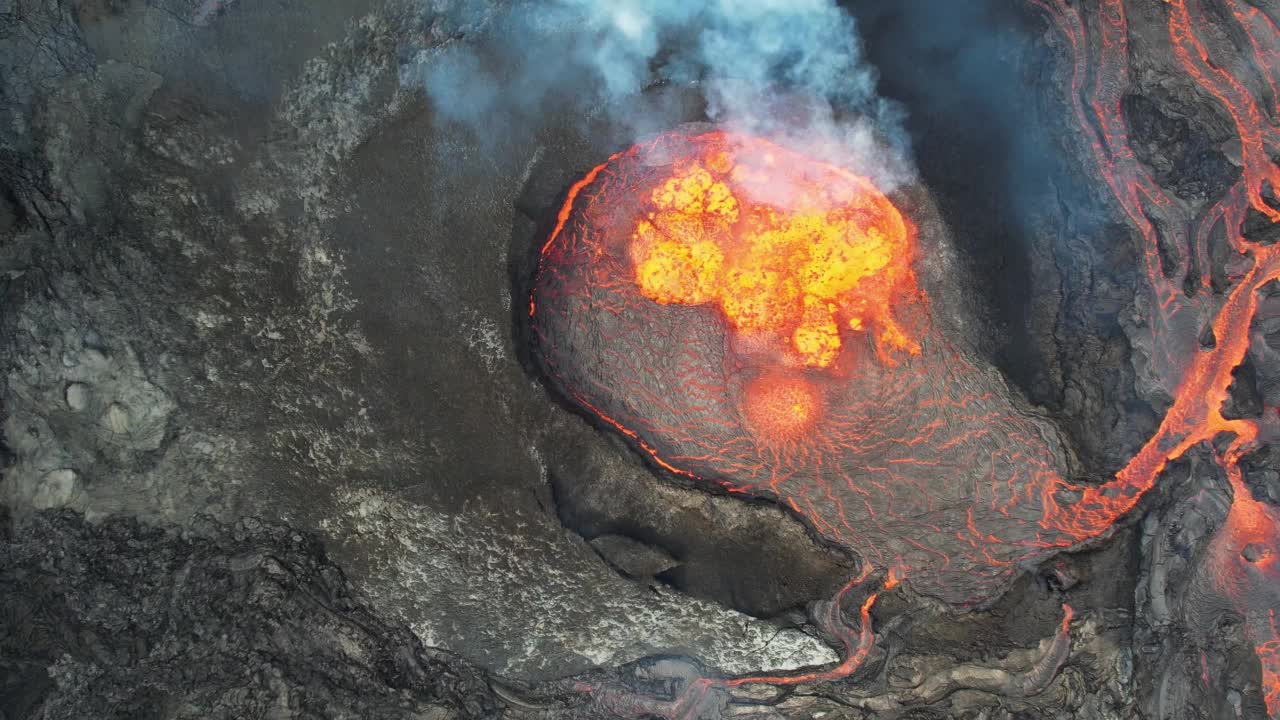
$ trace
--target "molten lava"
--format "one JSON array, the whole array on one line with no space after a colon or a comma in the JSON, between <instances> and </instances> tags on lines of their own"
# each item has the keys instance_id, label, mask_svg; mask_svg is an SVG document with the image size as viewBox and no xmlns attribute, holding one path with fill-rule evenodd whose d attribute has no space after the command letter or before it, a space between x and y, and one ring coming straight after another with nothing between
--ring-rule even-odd
<instances>
[{"instance_id":1,"label":"molten lava","mask_svg":"<svg viewBox=\"0 0 1280 720\"><path fill-rule=\"evenodd\" d=\"M1250 68L1214 59L1200 32L1215 23L1197 0L1165 0L1169 38L1179 65L1207 96L1224 108L1236 124L1243 173L1236 185L1197 213L1171 198L1133 154L1120 101L1129 88L1128 24L1123 0L1102 0L1100 18L1092 37L1083 14L1064 0L1029 0L1047 12L1069 44L1073 55L1071 103L1082 132L1090 140L1097 170L1142 237L1152 309L1150 321L1158 371L1167 378L1174 402L1156 434L1118 475L1119 497L1141 493L1171 460L1224 434L1235 438L1219 456L1234 497L1225 524L1211 542L1208 566L1218 592L1243 614L1263 666L1264 696L1270 716L1280 718L1280 636L1274 619L1280 606L1280 577L1273 552L1280 540L1280 509L1253 499L1243 481L1238 461L1258 437L1257 421L1225 418L1222 411L1235 371L1247 354L1260 289L1280 277L1280 246L1251 244L1242 235L1241 227L1250 209L1274 223L1280 222L1280 210L1269 203L1263 191L1280 192L1280 166L1273 162L1267 148L1280 148L1280 96L1275 93L1280 72L1280 28L1264 11L1241 0L1222 0L1248 46L1240 47L1269 98L1270 111L1244 78ZM1224 297L1213 295L1208 270L1209 235L1222 225L1230 248L1248 264ZM1086 520L1096 507L1105 515L1115 498L1102 496L1103 488L1081 503ZM1206 325L1212 330L1215 346L1204 351L1196 342ZM1169 266L1162 257L1162 248L1174 256ZM1162 246L1153 218L1165 235ZM1091 65L1094 83L1086 86ZM1193 277L1191 259L1201 273Z\"/></svg>"},{"instance_id":2,"label":"molten lava","mask_svg":"<svg viewBox=\"0 0 1280 720\"><path fill-rule=\"evenodd\" d=\"M920 346L899 328L889 311L898 295L912 290L911 251L906 225L894 205L868 181L757 138L716 136L698 156L673 163L670 176L651 191L652 209L636 223L630 247L636 283L645 297L662 304L716 305L736 333L760 334L800 365L830 367L842 348L841 330L872 331L882 360L901 352L918 355Z\"/></svg>"},{"instance_id":3,"label":"molten lava","mask_svg":"<svg viewBox=\"0 0 1280 720\"><path fill-rule=\"evenodd\" d=\"M541 255L529 307L538 356L553 384L580 407L617 430L666 470L783 501L826 537L862 554L875 568L892 570L886 588L902 582L961 607L997 598L1020 568L1107 532L1152 488L1168 463L1225 435L1234 438L1219 455L1234 494L1232 509L1210 548L1211 573L1219 592L1243 614L1263 665L1264 694L1270 714L1280 717L1280 577L1277 572L1280 511L1249 496L1238 463L1259 435L1256 421L1223 416L1234 372L1247 355L1260 288L1280 277L1280 245L1251 244L1240 233L1247 211L1280 223L1266 193L1280 193L1280 169L1268 153L1279 146L1280 29L1264 12L1242 0L1221 0L1246 43L1261 94L1240 78L1238 65L1214 60L1198 29L1209 24L1197 0L1167 0L1163 5L1175 58L1191 79L1235 120L1243 169L1239 183L1205 207L1195 208L1166 192L1133 153L1121 102L1129 87L1129 33L1123 0L1101 0L1098 14L1086 17L1070 0L1027 0L1048 13L1072 51L1070 106L1098 173L1141 240L1150 303L1151 376L1163 379L1174 402L1156 432L1113 480L1101 486L1065 481L1060 440L1054 428L1016 405L998 378L931 322L929 301L915 284L915 232L883 194L857 175L764 140L726 132L673 133L617 153L573 186ZM848 657L831 672L735 681L784 683L848 675L870 648L870 595L862 606L860 630L844 638ZM1242 267L1225 293L1212 292L1208 236L1220 227ZM1198 341L1208 328L1216 342L1207 349ZM1068 613L1057 641L1066 647Z\"/></svg>"},{"instance_id":4,"label":"molten lava","mask_svg":"<svg viewBox=\"0 0 1280 720\"><path fill-rule=\"evenodd\" d=\"M803 433L812 428L821 410L822 398L811 383L802 377L769 373L746 384L743 405L746 423L755 436L774 441L795 440Z\"/></svg>"},{"instance_id":5,"label":"molten lava","mask_svg":"<svg viewBox=\"0 0 1280 720\"><path fill-rule=\"evenodd\" d=\"M877 568L895 567L895 578L960 606L984 603L998 595L1023 566L1091 535L1058 507L1065 452L1054 427L1015 406L1001 380L949 340L930 319L930 305L913 274L917 240L912 227L882 192L855 174L759 138L715 130L697 134L672 133L621 152L575 183L542 254L530 304L536 351L552 383L577 405L621 433L666 470L719 483L731 491L773 497L797 511L825 536L864 555ZM1137 498L1117 500L1110 516L1093 518L1100 533Z\"/></svg>"}]
</instances>

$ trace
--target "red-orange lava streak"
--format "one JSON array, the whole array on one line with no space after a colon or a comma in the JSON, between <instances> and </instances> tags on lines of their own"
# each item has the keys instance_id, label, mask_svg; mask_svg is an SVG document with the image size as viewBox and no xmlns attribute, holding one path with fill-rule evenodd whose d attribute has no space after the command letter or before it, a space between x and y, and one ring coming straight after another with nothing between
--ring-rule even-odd
<instances>
[{"instance_id":1,"label":"red-orange lava streak","mask_svg":"<svg viewBox=\"0 0 1280 720\"><path fill-rule=\"evenodd\" d=\"M1220 412L1227 395L1224 389L1205 422L1205 433L1218 429L1238 436L1221 460L1233 489L1233 500L1225 526L1214 540L1217 562L1211 570L1222 579L1234 576L1239 586L1221 582L1221 591L1233 599L1244 616L1263 667L1264 696L1270 716L1280 717L1280 664L1273 647L1280 639L1271 620L1280 604L1280 573L1276 569L1274 553L1280 542L1280 510L1253 499L1244 483L1238 463L1241 452L1254 441L1257 426L1249 421L1225 420ZM1268 146L1280 147L1276 126L1269 126L1252 94L1234 76L1211 61L1207 49L1197 36L1186 0L1170 0L1169 31L1180 61L1189 74L1229 112L1238 128L1244 166L1242 179L1250 205L1274 223L1280 222L1280 211L1268 204L1262 193L1269 186L1272 193L1280 193L1280 169L1268 155ZM1228 333L1246 350L1250 326L1257 307L1256 291L1261 285L1280 276L1280 246L1247 246L1239 236L1239 223L1245 215L1239 208L1227 235L1237 250L1249 247L1255 262L1232 296L1245 287L1249 293L1248 311L1230 318L1225 305L1213 327L1220 344ZM1277 37L1275 25L1256 9L1246 14L1236 2L1227 2L1254 49L1253 61L1275 98L1277 47L1260 45L1256 33L1266 33L1273 42ZM1259 548L1252 561L1245 558L1251 546Z\"/></svg>"},{"instance_id":2,"label":"red-orange lava streak","mask_svg":"<svg viewBox=\"0 0 1280 720\"><path fill-rule=\"evenodd\" d=\"M1262 196L1263 187L1269 184L1274 192L1280 192L1280 168L1271 162L1266 148L1268 135L1274 136L1274 130L1269 128L1252 94L1232 75L1210 61L1208 51L1195 32L1188 9L1188 0L1166 0L1170 9L1169 30L1176 55L1187 72L1229 112L1235 121L1241 144L1244 175L1250 203L1259 212L1267 216L1273 223L1280 222L1280 211L1270 206Z\"/></svg>"},{"instance_id":3,"label":"red-orange lava streak","mask_svg":"<svg viewBox=\"0 0 1280 720\"><path fill-rule=\"evenodd\" d=\"M1027 0L1047 13L1070 45L1072 59L1070 104L1082 137L1087 140L1101 176L1132 226L1142 235L1144 267L1152 297L1149 322L1154 358L1153 373L1176 385L1181 376L1183 359L1196 346L1205 295L1189 299L1182 291L1194 255L1200 268L1207 267L1207 238L1213 224L1203 225L1193 246L1186 247L1187 221L1175 200L1156 183L1149 170L1133 155L1122 101L1129 87L1129 49L1127 21L1123 0L1101 0L1096 43L1090 44L1084 18L1077 8L1062 0ZM1158 221L1172 255L1170 267L1161 253ZM1208 289L1208 272L1202 272L1199 285ZM1093 83L1086 88L1085 81L1092 67ZM1090 52L1097 53L1090 64Z\"/></svg>"},{"instance_id":4,"label":"red-orange lava streak","mask_svg":"<svg viewBox=\"0 0 1280 720\"><path fill-rule=\"evenodd\" d=\"M1272 104L1273 121L1280 121L1280 27L1260 9L1248 4L1242 0L1226 0L1227 5L1249 40L1263 81L1270 92Z\"/></svg>"},{"instance_id":5,"label":"red-orange lava streak","mask_svg":"<svg viewBox=\"0 0 1280 720\"><path fill-rule=\"evenodd\" d=\"M1258 645L1255 649L1262 664L1264 701L1269 712L1275 717L1280 706L1280 636L1273 625L1271 632L1274 639L1268 640Z\"/></svg>"},{"instance_id":6,"label":"red-orange lava streak","mask_svg":"<svg viewBox=\"0 0 1280 720\"><path fill-rule=\"evenodd\" d=\"M606 161L595 167L570 187L566 199L557 216L557 222L539 254L538 268L540 274L548 252L560 238L565 226L572 214L575 201L584 188L590 186L607 167L623 156L636 151L635 147L613 154ZM534 317L536 309L536 300L535 293L531 292L529 303L529 316Z\"/></svg>"},{"instance_id":7,"label":"red-orange lava streak","mask_svg":"<svg viewBox=\"0 0 1280 720\"><path fill-rule=\"evenodd\" d=\"M1248 244L1239 234L1248 206L1279 223L1280 213L1263 198L1264 189L1280 190L1280 169L1268 156L1268 146L1277 144L1277 129L1269 124L1253 94L1222 64L1214 63L1199 35L1191 9L1200 7L1198 0L1168 0L1168 29L1176 58L1190 77L1225 108L1236 123L1244 168L1240 183L1204 213L1191 248L1175 247L1185 257L1198 256L1202 273L1199 296L1188 299L1176 290L1186 266L1183 262L1170 282L1160 270L1158 240L1139 198L1164 207L1167 199L1144 168L1131 161L1127 135L1118 103L1111 103L1127 90L1127 53L1114 51L1125 46L1128 32L1121 0L1102 0L1105 18L1101 24L1101 49L1093 106L1106 143L1093 143L1100 170L1115 196L1145 240L1149 282L1160 300L1153 321L1170 320L1169 309L1203 304L1211 299L1205 266L1207 237L1217 220L1226 224L1228 244L1238 253L1253 255L1253 263L1237 282L1211 322L1216 346L1189 354L1170 409L1156 433L1118 475L1116 482L1100 488L1085 488L1078 503L1062 510L1055 522L1076 525L1081 532L1106 524L1117 510L1126 510L1154 483L1167 464L1195 446L1225 432L1236 438L1220 459L1232 486L1233 501L1226 523L1212 541L1209 564L1220 591L1241 609L1263 665L1264 693L1270 715L1280 717L1280 662L1276 649L1280 642L1273 619L1280 598L1280 575L1275 572L1273 554L1256 548L1275 547L1280 541L1280 511L1253 499L1243 482L1238 464L1240 455L1254 440L1258 430L1252 421L1225 419L1222 413L1235 368L1242 362L1250 344L1249 330L1258 306L1257 294L1265 283L1280 278L1280 247ZM1253 61L1276 106L1280 31L1263 12L1238 0L1223 0L1249 40ZM1080 81L1086 70L1085 26L1079 11L1060 0L1028 0L1049 12L1071 45L1074 60L1072 101L1083 133L1093 133L1080 104ZM1171 348L1177 339L1160 338L1158 326L1156 340ZM1175 246L1185 242L1181 231L1174 230ZM1176 218L1175 227L1186 227L1190 218ZM1102 83L1106 75L1123 82ZM1104 86L1110 94L1102 101Z\"/></svg>"},{"instance_id":8,"label":"red-orange lava streak","mask_svg":"<svg viewBox=\"0 0 1280 720\"><path fill-rule=\"evenodd\" d=\"M595 417L611 426L634 442L660 466L670 472L687 477L697 477L688 471L677 467L664 460L655 449L641 438L637 432L632 430L608 415L593 405L584 398L575 394L574 399L593 413Z\"/></svg>"},{"instance_id":9,"label":"red-orange lava streak","mask_svg":"<svg viewBox=\"0 0 1280 720\"><path fill-rule=\"evenodd\" d=\"M1082 536L1094 535L1103 531L1134 506L1144 492L1151 488L1168 463L1180 457L1197 444L1211 439L1220 432L1237 432L1240 426L1222 418L1221 411L1233 379L1232 373L1243 360L1249 345L1248 328L1257 309L1257 292L1266 282L1280 277L1280 256L1271 248L1259 248L1257 262L1233 289L1213 323L1217 347L1194 356L1175 397L1174 402L1155 434L1117 475L1116 481L1102 486L1084 486L1081 501L1064 507L1048 504L1057 511L1050 521L1055 525Z\"/></svg>"}]
</instances>

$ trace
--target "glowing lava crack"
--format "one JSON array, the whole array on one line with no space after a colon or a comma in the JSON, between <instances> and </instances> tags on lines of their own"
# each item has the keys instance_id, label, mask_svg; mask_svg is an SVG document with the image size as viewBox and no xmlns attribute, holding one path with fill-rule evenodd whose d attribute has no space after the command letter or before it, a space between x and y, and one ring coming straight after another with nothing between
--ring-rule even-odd
<instances>
[{"instance_id":1,"label":"glowing lava crack","mask_svg":"<svg viewBox=\"0 0 1280 720\"><path fill-rule=\"evenodd\" d=\"M1109 483L1079 486L1062 479L1062 446L1054 427L1015 405L999 375L951 343L930 317L930 301L916 284L914 231L889 200L866 179L761 139L721 131L666 135L616 154L573 186L541 255L529 306L538 357L558 390L673 473L719 483L731 491L777 498L832 541L854 550L897 581L961 607L995 598L1021 568L1108 531L1150 489L1169 462L1222 435L1232 438L1219 455L1234 495L1230 515L1210 546L1208 571L1214 590L1242 613L1263 667L1264 696L1270 715L1280 718L1280 582L1275 549L1280 537L1280 510L1249 496L1238 463L1262 432L1256 421L1223 417L1234 371L1245 358L1262 286L1280 278L1280 246L1250 243L1240 233L1247 211L1280 223L1280 212L1263 196L1280 182L1267 148L1280 147L1280 125L1249 88L1213 59L1198 33L1208 22L1197 0L1167 0L1163 6L1176 61L1210 99L1224 107L1236 124L1244 170L1237 185L1203 208L1188 208L1167 195L1133 153L1121 101L1129 86L1128 28L1123 0L1102 0L1094 24L1067 0L1027 0L1050 16L1071 51L1069 104L1099 174L1141 239L1150 296L1151 370L1166 381L1173 402L1155 434ZM753 682L781 684L848 676L870 648L869 596L862 604L858 629L843 626L838 597L829 622L848 651L840 666L828 672L695 683L672 702L618 695L617 712L694 718L708 691ZM1280 80L1280 25L1241 0L1223 0L1244 38L1252 65L1272 95ZM1209 234L1221 226L1239 267L1225 293L1214 293L1207 273ZM1068 652L1068 611L1039 677L1051 677ZM1207 349L1198 342L1207 325L1216 343Z\"/></svg>"},{"instance_id":2,"label":"glowing lava crack","mask_svg":"<svg viewBox=\"0 0 1280 720\"><path fill-rule=\"evenodd\" d=\"M913 273L917 237L895 206L866 179L762 139L715 130L700 134L672 133L616 155L575 184L542 253L530 304L539 360L562 393L631 440L659 464L674 472L785 502L829 539L857 551L878 568L892 567L916 589L963 607L997 597L1021 566L1102 532L1137 499L1123 492L1115 500L1067 487L1060 478L1061 445L1052 426L1016 407L1000 377L953 346L929 320L930 306ZM1058 503L1079 500L1088 511L1083 517Z\"/></svg>"},{"instance_id":3,"label":"glowing lava crack","mask_svg":"<svg viewBox=\"0 0 1280 720\"><path fill-rule=\"evenodd\" d=\"M1280 716L1275 546L1280 512L1249 497L1237 463L1260 433L1256 423L1222 416L1234 370L1244 359L1261 286L1280 277L1280 246L1253 246L1239 235L1246 208L1276 218L1257 189L1275 178L1275 166L1260 157L1248 162L1239 184L1198 218L1183 217L1133 157L1114 94L1126 84L1124 4L1107 0L1096 86L1085 94L1085 24L1076 10L1058 0L1030 0L1050 12L1075 52L1072 104L1107 184L1145 242L1157 367L1168 377L1174 401L1156 432L1111 482L1079 486L1062 479L1062 444L1053 426L1016 405L998 374L952 344L930 317L930 303L912 273L917 238L890 201L864 178L765 141L722 131L666 135L616 154L573 186L541 256L530 300L530 322L546 373L563 394L627 437L658 464L675 473L719 483L731 491L772 497L788 505L827 538L859 553L876 569L889 569L888 588L902 580L955 606L975 606L996 598L1022 568L1108 531L1152 486L1170 461L1225 432L1235 438L1220 456L1236 497L1226 528L1213 540L1211 569L1223 594L1243 610L1261 660L1268 710ZM1253 100L1205 59L1184 1L1173 1L1168 19L1180 62L1237 120L1246 156L1255 137L1275 129L1257 127ZM697 683L659 711L667 717L695 717L707 691L753 682L784 684L848 676L872 643L868 612L874 593L863 602L858 630L842 625L837 597L830 623L848 651L842 664L827 672ZM1214 298L1203 273L1194 293L1184 292L1194 256L1203 268L1207 235L1220 222L1232 248L1250 263L1227 294ZM1180 251L1170 268L1160 254L1152 214L1175 228L1198 227L1194 233L1173 233ZM1050 677L1065 658L1070 608L1039 676ZM1210 318L1216 345L1199 347L1200 318ZM650 699L626 697L619 708Z\"/></svg>"}]
</instances>

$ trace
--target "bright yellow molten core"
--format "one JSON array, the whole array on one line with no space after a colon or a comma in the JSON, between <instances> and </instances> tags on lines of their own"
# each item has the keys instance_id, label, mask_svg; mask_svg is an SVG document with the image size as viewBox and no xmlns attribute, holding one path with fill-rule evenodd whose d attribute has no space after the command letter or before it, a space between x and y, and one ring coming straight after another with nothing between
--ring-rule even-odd
<instances>
[{"instance_id":1,"label":"bright yellow molten core","mask_svg":"<svg viewBox=\"0 0 1280 720\"><path fill-rule=\"evenodd\" d=\"M892 320L891 306L911 285L909 234L900 213L869 181L759 139L728 136L725 142L707 149L703 155L682 161L652 190L650 209L636 225L630 247L636 283L645 297L662 304L716 304L736 332L773 335L801 364L817 367L831 366L842 347L841 333L872 330L882 360L894 352L919 353L919 345Z\"/></svg>"}]
</instances>

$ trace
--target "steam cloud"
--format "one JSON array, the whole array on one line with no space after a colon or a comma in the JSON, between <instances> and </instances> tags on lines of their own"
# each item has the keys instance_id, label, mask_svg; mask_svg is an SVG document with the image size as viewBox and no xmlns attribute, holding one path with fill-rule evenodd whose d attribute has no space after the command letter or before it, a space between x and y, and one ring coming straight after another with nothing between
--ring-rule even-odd
<instances>
[{"instance_id":1,"label":"steam cloud","mask_svg":"<svg viewBox=\"0 0 1280 720\"><path fill-rule=\"evenodd\" d=\"M870 177L886 192L913 177L898 106L876 95L876 70L864 61L853 19L832 0L543 0L494 9L492 3L467 0L446 12L451 24L468 36L422 53L403 69L404 80L422 82L440 120L468 124L482 136L500 133L514 125L535 126L547 110L571 108L583 114L599 112L659 81L699 86L707 102L709 120L766 136L817 156L832 159ZM631 109L611 116L639 136L661 130L661 121Z\"/></svg>"}]
</instances>

